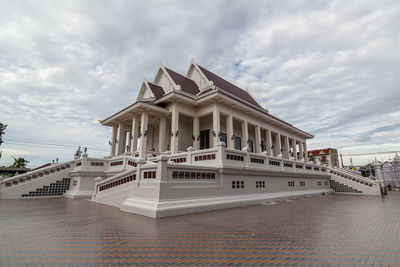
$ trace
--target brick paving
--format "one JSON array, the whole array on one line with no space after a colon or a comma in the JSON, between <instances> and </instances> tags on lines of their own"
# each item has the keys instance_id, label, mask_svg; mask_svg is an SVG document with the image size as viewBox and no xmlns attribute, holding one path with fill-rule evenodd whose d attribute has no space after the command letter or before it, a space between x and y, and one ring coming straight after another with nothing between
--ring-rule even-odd
<instances>
[{"instance_id":1,"label":"brick paving","mask_svg":"<svg viewBox=\"0 0 400 267\"><path fill-rule=\"evenodd\" d=\"M383 199L373 196L329 195L261 205L158 219L157 220L133 214L123 213L116 208L93 203L87 200L49 199L0 200L0 266L108 266L112 265L125 266L157 265L186 266L224 266L228 265L243 266L378 266L400 266L400 193L395 192Z\"/></svg>"}]
</instances>

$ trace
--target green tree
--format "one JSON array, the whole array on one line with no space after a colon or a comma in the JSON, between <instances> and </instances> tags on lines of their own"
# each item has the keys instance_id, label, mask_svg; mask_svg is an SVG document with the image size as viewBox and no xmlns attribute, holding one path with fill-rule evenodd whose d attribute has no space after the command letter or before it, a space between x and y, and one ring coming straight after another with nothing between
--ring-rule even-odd
<instances>
[{"instance_id":1,"label":"green tree","mask_svg":"<svg viewBox=\"0 0 400 267\"><path fill-rule=\"evenodd\" d=\"M17 158L13 157L14 159L14 163L9 167L20 168L25 168L27 164L28 162L29 164L29 161L24 159L25 158L19 157Z\"/></svg>"},{"instance_id":2,"label":"green tree","mask_svg":"<svg viewBox=\"0 0 400 267\"><path fill-rule=\"evenodd\" d=\"M5 133L5 131L6 127L8 126L0 122L0 146L3 142L2 138Z\"/></svg>"}]
</instances>

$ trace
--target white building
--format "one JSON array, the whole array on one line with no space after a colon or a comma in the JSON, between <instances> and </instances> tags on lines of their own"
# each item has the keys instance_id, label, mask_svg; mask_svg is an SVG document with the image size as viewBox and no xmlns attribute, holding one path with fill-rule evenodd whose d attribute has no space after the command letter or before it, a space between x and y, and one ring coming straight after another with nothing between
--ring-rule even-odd
<instances>
[{"instance_id":1,"label":"white building","mask_svg":"<svg viewBox=\"0 0 400 267\"><path fill-rule=\"evenodd\" d=\"M46 179L37 177L47 177L67 186L61 195L73 198L91 196L92 201L115 206L122 210L154 217L158 217L260 203L270 201L332 192L329 181L333 176L345 179L342 172L308 162L306 140L313 136L272 115L258 103L252 95L197 64L192 60L185 76L160 65L152 82L143 81L136 102L102 121L102 125L109 126L112 133L110 156L103 159L88 158L87 153L73 161L52 166L47 170L8 180L0 187L0 198L27 197L45 197L49 187L43 189ZM347 193L374 193L375 183L358 179ZM31 185L37 182L34 192L31 186L26 186L28 178ZM333 184L335 188L341 188L342 182ZM360 190L353 187L360 186Z\"/></svg>"}]
</instances>

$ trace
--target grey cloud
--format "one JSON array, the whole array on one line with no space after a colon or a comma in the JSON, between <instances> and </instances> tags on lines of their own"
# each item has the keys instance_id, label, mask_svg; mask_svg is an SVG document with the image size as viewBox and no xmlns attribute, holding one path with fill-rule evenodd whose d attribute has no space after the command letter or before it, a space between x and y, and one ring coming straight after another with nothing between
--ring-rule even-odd
<instances>
[{"instance_id":1,"label":"grey cloud","mask_svg":"<svg viewBox=\"0 0 400 267\"><path fill-rule=\"evenodd\" d=\"M0 6L0 120L10 124L7 135L28 140L46 140L54 143L85 144L106 149L110 131L95 122L133 103L143 78L152 80L160 61L179 72L184 73L192 56L202 65L246 89L250 89L260 102L274 114L317 136L309 146L330 146L355 149L372 143L377 145L368 149L378 149L382 141L398 147L399 141L395 136L396 128L385 132L385 137L380 137L377 129L393 125L399 111L400 95L397 71L400 67L399 40L398 36L400 5L397 1L228 1L198 2L176 1L172 3L161 1L72 1L64 2L42 1L1 1ZM67 157L73 154L62 149L61 154ZM40 162L47 150L38 156Z\"/></svg>"}]
</instances>

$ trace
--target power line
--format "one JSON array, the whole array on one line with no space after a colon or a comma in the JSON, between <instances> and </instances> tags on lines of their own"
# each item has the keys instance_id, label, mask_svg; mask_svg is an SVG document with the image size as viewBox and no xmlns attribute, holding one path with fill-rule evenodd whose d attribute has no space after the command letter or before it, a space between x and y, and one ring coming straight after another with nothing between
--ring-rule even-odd
<instances>
[{"instance_id":1,"label":"power line","mask_svg":"<svg viewBox=\"0 0 400 267\"><path fill-rule=\"evenodd\" d=\"M356 156L371 155L389 154L393 154L399 152L400 152L400 151L385 151L383 152L374 152L366 153L350 154L342 154L342 156Z\"/></svg>"},{"instance_id":2,"label":"power line","mask_svg":"<svg viewBox=\"0 0 400 267\"><path fill-rule=\"evenodd\" d=\"M76 145L57 144L51 143L36 142L30 141L24 141L12 139L5 139L4 141L14 144L21 144L29 146L45 146L49 148L68 149L72 148L76 148ZM108 152L108 151L103 149L95 148L88 147L88 149L96 151Z\"/></svg>"}]
</instances>

